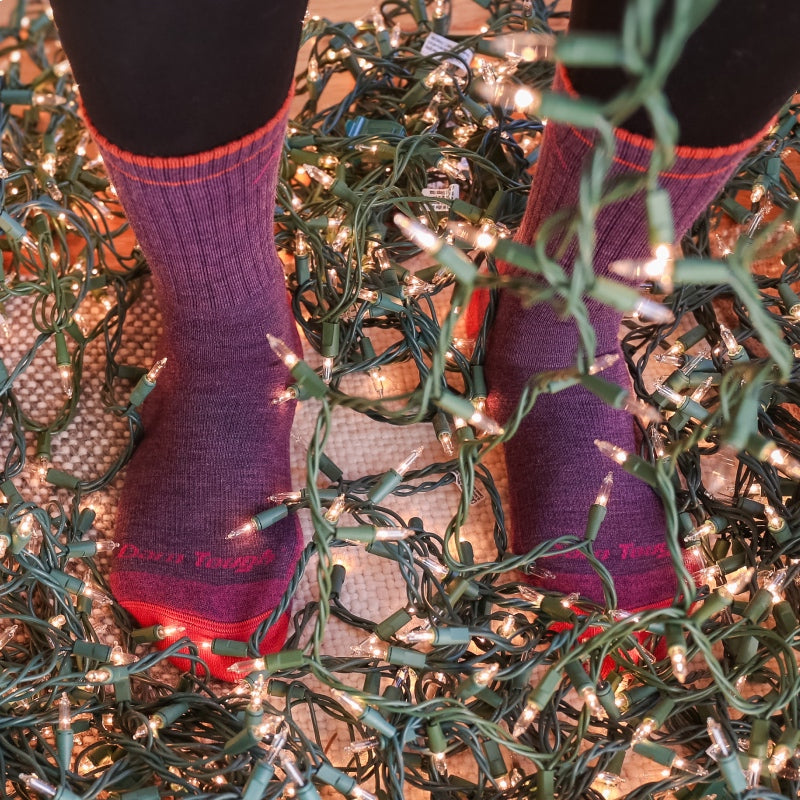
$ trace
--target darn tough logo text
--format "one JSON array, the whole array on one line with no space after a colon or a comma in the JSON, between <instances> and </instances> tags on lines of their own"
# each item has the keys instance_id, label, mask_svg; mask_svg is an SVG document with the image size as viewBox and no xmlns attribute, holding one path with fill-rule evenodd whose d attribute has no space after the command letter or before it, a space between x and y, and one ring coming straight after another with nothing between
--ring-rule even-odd
<instances>
[{"instance_id":1,"label":"darn tough logo text","mask_svg":"<svg viewBox=\"0 0 800 800\"><path fill-rule=\"evenodd\" d=\"M193 555L193 567L200 569L217 569L228 570L238 573L248 573L258 567L268 565L275 561L275 554L273 550L267 549L261 553L252 555L223 557L213 556L209 551L196 551ZM117 558L128 559L150 563L160 563L174 565L188 565L191 558L189 554L151 550L127 543L120 548Z\"/></svg>"}]
</instances>

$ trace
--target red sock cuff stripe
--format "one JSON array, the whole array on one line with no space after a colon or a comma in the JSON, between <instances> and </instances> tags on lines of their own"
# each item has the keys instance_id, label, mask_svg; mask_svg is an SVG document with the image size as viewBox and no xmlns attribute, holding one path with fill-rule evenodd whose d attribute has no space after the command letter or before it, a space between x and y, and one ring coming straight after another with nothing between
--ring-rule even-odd
<instances>
[{"instance_id":1,"label":"red sock cuff stripe","mask_svg":"<svg viewBox=\"0 0 800 800\"><path fill-rule=\"evenodd\" d=\"M273 118L261 127L241 138L200 153L181 156L162 157L136 154L122 149L110 141L95 127L82 103L81 108L85 122L99 148L104 159L114 170L132 180L152 185L175 186L210 180L230 172L266 154L270 162L280 152L275 147L275 133L285 126L294 91L290 91L283 105Z\"/></svg>"},{"instance_id":2,"label":"red sock cuff stripe","mask_svg":"<svg viewBox=\"0 0 800 800\"><path fill-rule=\"evenodd\" d=\"M774 124L774 117L753 136L742 141L725 146L709 147L700 147L680 145L675 148L676 162L681 162L681 168L662 172L663 177L687 180L698 178L710 178L729 170L731 163L742 159L767 133ZM615 163L635 171L646 171L650 156L655 147L655 142L650 138L615 127L614 132L618 145L618 153L614 159ZM576 99L580 96L572 85L564 65L557 64L553 87L555 91L561 91ZM571 133L579 138L583 143L590 145L593 140L586 133L572 126L568 126ZM702 162L703 172L698 172L691 167L692 160ZM718 163L719 167L714 168L714 162ZM623 151L625 155L620 155L619 151Z\"/></svg>"}]
</instances>

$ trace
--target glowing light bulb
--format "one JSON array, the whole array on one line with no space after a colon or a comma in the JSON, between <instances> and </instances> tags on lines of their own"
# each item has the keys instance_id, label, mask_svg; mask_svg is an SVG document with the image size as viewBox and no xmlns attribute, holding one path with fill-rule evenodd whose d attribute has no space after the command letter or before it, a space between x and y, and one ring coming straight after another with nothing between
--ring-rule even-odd
<instances>
[{"instance_id":1,"label":"glowing light bulb","mask_svg":"<svg viewBox=\"0 0 800 800\"><path fill-rule=\"evenodd\" d=\"M635 730L631 738L631 744L635 745L649 738L658 727L657 721L649 717L645 717Z\"/></svg>"},{"instance_id":2,"label":"glowing light bulb","mask_svg":"<svg viewBox=\"0 0 800 800\"><path fill-rule=\"evenodd\" d=\"M440 581L444 581L449 577L451 573L449 569L434 558L428 556L417 559L420 564Z\"/></svg>"},{"instance_id":3,"label":"glowing light bulb","mask_svg":"<svg viewBox=\"0 0 800 800\"><path fill-rule=\"evenodd\" d=\"M337 522L346 508L347 499L345 494L340 494L332 501L329 507L324 514L324 518L330 522Z\"/></svg>"},{"instance_id":4,"label":"glowing light bulb","mask_svg":"<svg viewBox=\"0 0 800 800\"><path fill-rule=\"evenodd\" d=\"M733 600L735 596L741 593L747 585L751 581L755 571L754 567L749 567L744 569L735 577L728 580L728 582L717 590L719 593L728 599Z\"/></svg>"},{"instance_id":5,"label":"glowing light bulb","mask_svg":"<svg viewBox=\"0 0 800 800\"><path fill-rule=\"evenodd\" d=\"M380 640L376 634L372 634L368 637L350 648L353 655L361 657L386 659L388 649L386 644Z\"/></svg>"},{"instance_id":6,"label":"glowing light bulb","mask_svg":"<svg viewBox=\"0 0 800 800\"><path fill-rule=\"evenodd\" d=\"M610 264L610 270L616 274L637 282L653 281L659 283L667 294L671 293L674 287L673 278L675 265L671 255L671 247L667 244L659 244L654 249L652 258L645 261L627 259L615 261Z\"/></svg>"},{"instance_id":7,"label":"glowing light bulb","mask_svg":"<svg viewBox=\"0 0 800 800\"><path fill-rule=\"evenodd\" d=\"M473 680L476 685L485 688L494 680L499 670L499 664L490 664L480 669L473 677Z\"/></svg>"},{"instance_id":8,"label":"glowing light bulb","mask_svg":"<svg viewBox=\"0 0 800 800\"><path fill-rule=\"evenodd\" d=\"M94 602L104 605L110 605L114 604L114 600L89 582L85 582L78 593L82 596Z\"/></svg>"},{"instance_id":9,"label":"glowing light bulb","mask_svg":"<svg viewBox=\"0 0 800 800\"><path fill-rule=\"evenodd\" d=\"M293 491L285 491L274 493L268 496L268 501L275 503L297 503L302 501L304 497L304 490L295 490Z\"/></svg>"},{"instance_id":10,"label":"glowing light bulb","mask_svg":"<svg viewBox=\"0 0 800 800\"><path fill-rule=\"evenodd\" d=\"M664 325L672 323L675 319L674 314L668 307L647 297L641 297L632 310L632 313L641 319L646 320L659 325Z\"/></svg>"},{"instance_id":11,"label":"glowing light bulb","mask_svg":"<svg viewBox=\"0 0 800 800\"><path fill-rule=\"evenodd\" d=\"M232 530L226 535L226 539L231 539L250 535L258 531L258 527L255 521L251 518L242 524Z\"/></svg>"},{"instance_id":12,"label":"glowing light bulb","mask_svg":"<svg viewBox=\"0 0 800 800\"><path fill-rule=\"evenodd\" d=\"M95 683L99 684L108 682L112 680L112 673L106 668L102 668L88 671L85 675L85 680L89 683Z\"/></svg>"},{"instance_id":13,"label":"glowing light bulb","mask_svg":"<svg viewBox=\"0 0 800 800\"><path fill-rule=\"evenodd\" d=\"M585 686L580 689L579 693L590 710L592 715L596 717L601 717L605 715L605 711L600 703L595 691L590 686Z\"/></svg>"},{"instance_id":14,"label":"glowing light bulb","mask_svg":"<svg viewBox=\"0 0 800 800\"><path fill-rule=\"evenodd\" d=\"M595 438L594 444L602 454L610 458L623 466L629 458L629 454L623 449L609 442Z\"/></svg>"},{"instance_id":15,"label":"glowing light bulb","mask_svg":"<svg viewBox=\"0 0 800 800\"><path fill-rule=\"evenodd\" d=\"M610 497L614 481L612 472L608 472L603 479L600 490L597 495L595 501L595 505L606 507Z\"/></svg>"},{"instance_id":16,"label":"glowing light bulb","mask_svg":"<svg viewBox=\"0 0 800 800\"><path fill-rule=\"evenodd\" d=\"M269 333L267 333L267 338L270 346L277 356L282 360L286 367L290 369L297 365L301 359L288 347L285 342Z\"/></svg>"},{"instance_id":17,"label":"glowing light bulb","mask_svg":"<svg viewBox=\"0 0 800 800\"><path fill-rule=\"evenodd\" d=\"M773 750L768 767L769 771L776 774L782 771L794 754L793 749L782 743L778 743Z\"/></svg>"},{"instance_id":18,"label":"glowing light bulb","mask_svg":"<svg viewBox=\"0 0 800 800\"><path fill-rule=\"evenodd\" d=\"M331 189L335 181L333 177L317 166L310 164L305 164L304 167L306 174L315 181L319 183L327 190Z\"/></svg>"},{"instance_id":19,"label":"glowing light bulb","mask_svg":"<svg viewBox=\"0 0 800 800\"><path fill-rule=\"evenodd\" d=\"M784 598L784 591L789 578L789 572L787 568L782 568L775 571L771 577L765 583L763 588L770 593L773 603L780 603Z\"/></svg>"},{"instance_id":20,"label":"glowing light bulb","mask_svg":"<svg viewBox=\"0 0 800 800\"><path fill-rule=\"evenodd\" d=\"M257 658L244 660L236 662L227 668L228 671L242 673L259 672L266 669L266 663L263 657L259 657Z\"/></svg>"},{"instance_id":21,"label":"glowing light bulb","mask_svg":"<svg viewBox=\"0 0 800 800\"><path fill-rule=\"evenodd\" d=\"M708 775L708 771L702 767L679 756L676 756L672 764L672 767L697 777L705 777Z\"/></svg>"},{"instance_id":22,"label":"glowing light bulb","mask_svg":"<svg viewBox=\"0 0 800 800\"><path fill-rule=\"evenodd\" d=\"M684 646L676 643L668 648L668 654L670 658L673 674L680 684L685 683L688 673L687 655Z\"/></svg>"},{"instance_id":23,"label":"glowing light bulb","mask_svg":"<svg viewBox=\"0 0 800 800\"><path fill-rule=\"evenodd\" d=\"M73 369L71 364L62 364L57 366L62 390L67 398L72 398L73 394Z\"/></svg>"},{"instance_id":24,"label":"glowing light bulb","mask_svg":"<svg viewBox=\"0 0 800 800\"><path fill-rule=\"evenodd\" d=\"M179 625L158 625L155 631L158 640L162 640L180 635L186 631L185 626Z\"/></svg>"},{"instance_id":25,"label":"glowing light bulb","mask_svg":"<svg viewBox=\"0 0 800 800\"><path fill-rule=\"evenodd\" d=\"M800 462L793 456L773 442L770 442L759 455L760 458L778 469L788 477L794 480L800 480Z\"/></svg>"},{"instance_id":26,"label":"glowing light bulb","mask_svg":"<svg viewBox=\"0 0 800 800\"><path fill-rule=\"evenodd\" d=\"M334 358L330 356L325 356L322 361L322 379L325 384L330 384L332 377L332 373L334 362Z\"/></svg>"},{"instance_id":27,"label":"glowing light bulb","mask_svg":"<svg viewBox=\"0 0 800 800\"><path fill-rule=\"evenodd\" d=\"M489 436L503 436L504 430L497 422L477 409L469 418L469 424L485 434Z\"/></svg>"},{"instance_id":28,"label":"glowing light bulb","mask_svg":"<svg viewBox=\"0 0 800 800\"><path fill-rule=\"evenodd\" d=\"M725 347L729 357L732 358L742 352L742 346L738 342L730 329L723 324L720 324L720 336Z\"/></svg>"},{"instance_id":29,"label":"glowing light bulb","mask_svg":"<svg viewBox=\"0 0 800 800\"><path fill-rule=\"evenodd\" d=\"M776 509L767 502L764 506L764 514L766 518L768 527L772 530L781 530L786 524L783 518L778 513Z\"/></svg>"},{"instance_id":30,"label":"glowing light bulb","mask_svg":"<svg viewBox=\"0 0 800 800\"><path fill-rule=\"evenodd\" d=\"M535 720L541 710L531 699L526 704L519 716L512 730L512 737L518 738L525 733L530 726Z\"/></svg>"},{"instance_id":31,"label":"glowing light bulb","mask_svg":"<svg viewBox=\"0 0 800 800\"><path fill-rule=\"evenodd\" d=\"M288 402L291 402L298 399L299 395L299 389L296 384L288 387L281 391L280 394L271 401L272 405L281 405Z\"/></svg>"}]
</instances>

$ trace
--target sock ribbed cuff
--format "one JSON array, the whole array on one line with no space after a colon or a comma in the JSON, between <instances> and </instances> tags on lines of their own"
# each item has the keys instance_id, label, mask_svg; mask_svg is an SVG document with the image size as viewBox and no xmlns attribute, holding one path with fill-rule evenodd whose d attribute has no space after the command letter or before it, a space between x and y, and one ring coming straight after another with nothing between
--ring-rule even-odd
<instances>
[{"instance_id":1,"label":"sock ribbed cuff","mask_svg":"<svg viewBox=\"0 0 800 800\"><path fill-rule=\"evenodd\" d=\"M265 156L270 160L279 155L280 150L275 148L275 133L284 129L293 95L291 91L277 114L265 124L244 137L206 151L191 155L163 157L139 155L122 149L109 140L95 127L83 104L81 110L87 127L98 146L105 162L115 173L137 182L166 186L183 185L197 181L209 180L246 165L255 160L262 162Z\"/></svg>"}]
</instances>

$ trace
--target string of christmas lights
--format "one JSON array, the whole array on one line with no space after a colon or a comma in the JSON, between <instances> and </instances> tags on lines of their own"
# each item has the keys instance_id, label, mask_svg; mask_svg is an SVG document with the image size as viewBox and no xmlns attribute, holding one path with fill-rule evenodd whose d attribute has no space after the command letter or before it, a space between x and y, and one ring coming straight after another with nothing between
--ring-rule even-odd
<instances>
[{"instance_id":1,"label":"string of christmas lights","mask_svg":"<svg viewBox=\"0 0 800 800\"><path fill-rule=\"evenodd\" d=\"M0 357L0 430L4 431L0 519L0 756L6 796L148 800L166 797L263 798L327 796L401 798L416 788L435 797L654 798L796 797L800 786L797 654L800 559L795 535L800 474L796 386L800 333L796 107L788 107L690 236L676 247L654 177L672 158L671 125L658 140L651 173L614 191L648 190L653 260L616 265L617 272L645 280L651 291L593 277L588 258L570 276L543 254L547 235L532 249L509 238L523 211L545 117L596 128L602 137L589 170L607 169L611 128L641 101L635 86L606 107L547 93L554 62L619 64L643 78L654 68L632 42L552 37L553 5L483 0L488 22L475 36L449 36L449 2L388 2L356 22L305 21L311 56L296 91L306 101L288 133L276 214L277 244L286 256L296 318L322 362L316 369L278 340L270 342L295 379L275 401L317 402L320 414L307 453L307 485L275 498L245 525L219 536L254 536L287 513L309 513L314 531L275 619L283 613L305 570L315 570L320 598L295 612L293 633L281 654L258 656L268 619L250 641L179 642L136 657L134 648L174 636L167 623L140 630L111 606L124 641L106 645L96 610L111 602L95 559L115 543L92 537L91 493L107 485L129 458L142 429L138 410L164 366L119 363L127 315L141 290L147 268L78 113L76 85L56 45L50 15L21 1L3 32L2 108L0 341L21 335L16 321L24 307L35 334L16 364ZM607 504L615 502L610 480L600 486L585 537L566 535L524 554L510 554L501 503L485 459L541 396L581 382L646 420L642 451L631 454L599 440L600 450L658 490L668 513L667 539L682 591L672 607L638 614L533 589L521 573L544 575L550 554L571 549L588 557ZM579 324L583 349L574 369L532 376L515 415L502 428L485 414L482 366L496 292L501 285L538 302L553 299ZM422 464L420 448L400 455L379 475L347 476L323 452L334 415L344 407L396 426L425 421L442 447L441 462ZM106 472L87 481L59 469L50 445L55 434L66 436L87 388L83 357L95 341L106 350L102 405L128 435ZM386 619L370 620L341 600L347 573L334 556L354 545L396 566L409 602ZM587 294L630 314L623 346L639 401L603 382L583 301ZM453 483L457 474L461 500L448 529L436 533L392 510L392 497L434 492ZM476 563L462 531L476 490L489 496L495 517L495 560ZM35 370L50 375L59 411L45 418L26 401L25 376ZM485 322L474 342L462 341L459 324L475 287L493 290ZM322 639L331 617L363 631L352 654L325 653ZM231 671L237 688L209 686L201 663L205 649L240 659ZM594 210L572 226L579 241L590 241L592 220L605 199L598 181L584 183L581 207ZM193 666L174 687L153 678L152 668L182 649ZM322 718L338 721L350 737L343 760L330 759L319 730ZM622 784L623 763L639 755L664 774L635 787ZM398 362L413 362L419 382L405 393L390 393L384 374ZM27 488L36 476L67 499L39 506ZM535 284L497 276L495 257L535 273ZM327 86L341 72L353 77L350 94L325 106ZM691 4L683 3L687 27L666 32L674 52L691 32ZM783 260L781 270L762 276L753 264L767 255ZM686 548L706 565L696 576L682 566ZM593 559L612 599L612 579Z\"/></svg>"}]
</instances>

